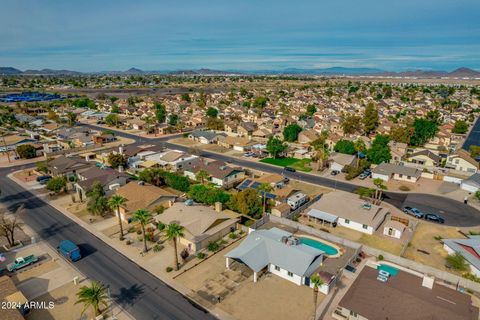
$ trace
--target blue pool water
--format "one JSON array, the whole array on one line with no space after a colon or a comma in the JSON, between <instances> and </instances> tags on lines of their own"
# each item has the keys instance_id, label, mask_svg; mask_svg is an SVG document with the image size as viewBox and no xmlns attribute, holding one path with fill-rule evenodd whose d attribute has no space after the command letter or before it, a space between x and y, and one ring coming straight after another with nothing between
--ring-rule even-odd
<instances>
[{"instance_id":1,"label":"blue pool water","mask_svg":"<svg viewBox=\"0 0 480 320\"><path fill-rule=\"evenodd\" d=\"M384 264L380 264L377 268L378 270L382 270L387 272L392 276L394 276L398 274L398 269L389 265Z\"/></svg>"},{"instance_id":2,"label":"blue pool water","mask_svg":"<svg viewBox=\"0 0 480 320\"><path fill-rule=\"evenodd\" d=\"M303 237L299 237L300 243L303 244L316 248L325 252L325 254L330 255L334 255L338 254L338 250L335 248L320 241L309 238Z\"/></svg>"}]
</instances>

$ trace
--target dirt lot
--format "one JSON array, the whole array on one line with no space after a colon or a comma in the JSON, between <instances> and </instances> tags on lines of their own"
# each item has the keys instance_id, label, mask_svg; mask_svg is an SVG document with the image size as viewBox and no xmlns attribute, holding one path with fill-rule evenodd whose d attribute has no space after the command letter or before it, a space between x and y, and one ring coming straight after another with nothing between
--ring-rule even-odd
<instances>
[{"instance_id":1,"label":"dirt lot","mask_svg":"<svg viewBox=\"0 0 480 320\"><path fill-rule=\"evenodd\" d=\"M314 196L322 193L326 193L331 192L331 189L326 188L322 187L321 186L303 182L296 180L291 180L290 179L289 184L292 188L300 190L310 196Z\"/></svg>"},{"instance_id":2,"label":"dirt lot","mask_svg":"<svg viewBox=\"0 0 480 320\"><path fill-rule=\"evenodd\" d=\"M47 306L49 302L54 301L54 307L50 309L33 309L26 317L27 320L39 320L62 319L66 320L89 319L93 319L94 314L90 308L86 310L83 316L80 316L83 309L83 304L75 304L76 300L76 293L79 288L72 283L68 283L34 300L37 301L45 301ZM84 281L81 285L88 285Z\"/></svg>"},{"instance_id":3,"label":"dirt lot","mask_svg":"<svg viewBox=\"0 0 480 320\"><path fill-rule=\"evenodd\" d=\"M405 252L404 257L442 270L453 272L445 267L445 258L447 255L440 240L437 240L433 237L452 238L464 238L464 236L460 233L458 228L436 225L429 223L424 223L420 222L410 243L410 245ZM418 251L419 249L428 253ZM468 232L465 229L464 232Z\"/></svg>"},{"instance_id":4,"label":"dirt lot","mask_svg":"<svg viewBox=\"0 0 480 320\"><path fill-rule=\"evenodd\" d=\"M236 262L231 264L231 270L226 270L224 254L238 245L234 244L199 265L176 278L180 282L185 286L195 291L199 297L210 302L219 308L229 313L235 318L248 320L253 319L271 320L292 319L308 319L312 310L312 292L310 288L303 286L299 286L271 274L261 276L257 283L253 283L253 273L245 266ZM320 293L319 302L325 297ZM268 299L269 303L263 303ZM220 296L220 303L217 302Z\"/></svg>"}]
</instances>

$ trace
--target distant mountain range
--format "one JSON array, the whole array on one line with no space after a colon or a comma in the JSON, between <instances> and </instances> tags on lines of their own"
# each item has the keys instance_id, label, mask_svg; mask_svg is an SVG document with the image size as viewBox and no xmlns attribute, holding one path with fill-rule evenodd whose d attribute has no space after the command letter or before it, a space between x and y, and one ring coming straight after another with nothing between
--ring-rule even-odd
<instances>
[{"instance_id":1,"label":"distant mountain range","mask_svg":"<svg viewBox=\"0 0 480 320\"><path fill-rule=\"evenodd\" d=\"M372 68L349 68L343 67L321 68L309 69L289 68L281 70L253 70L249 71L227 70L216 70L203 68L201 69L191 69L171 71L146 71L135 68L131 68L125 71L108 71L85 73L68 70L55 70L51 69L31 70L22 71L12 67L0 67L0 75L69 75L73 76L87 74L105 74L128 75L157 74L182 75L190 76L195 75L322 75L331 76L336 75L397 77L439 78L443 77L452 78L480 78L480 72L469 68L463 67L450 72L446 71L418 70L409 71L393 72Z\"/></svg>"}]
</instances>

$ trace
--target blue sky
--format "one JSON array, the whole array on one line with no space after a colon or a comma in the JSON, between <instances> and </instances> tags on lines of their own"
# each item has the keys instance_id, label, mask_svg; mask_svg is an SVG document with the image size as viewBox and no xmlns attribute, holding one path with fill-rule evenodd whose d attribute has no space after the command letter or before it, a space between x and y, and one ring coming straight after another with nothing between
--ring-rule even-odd
<instances>
[{"instance_id":1,"label":"blue sky","mask_svg":"<svg viewBox=\"0 0 480 320\"><path fill-rule=\"evenodd\" d=\"M271 0L243 1L211 0L143 1L103 0L67 0L2 0L0 7L0 66L11 66L22 69L43 68L67 69L83 71L122 70L135 67L146 70L172 70L203 67L216 69L259 70L294 68L355 67L370 67L388 70L426 69L449 70L464 66L480 70L480 0L328 0L295 1Z\"/></svg>"}]
</instances>

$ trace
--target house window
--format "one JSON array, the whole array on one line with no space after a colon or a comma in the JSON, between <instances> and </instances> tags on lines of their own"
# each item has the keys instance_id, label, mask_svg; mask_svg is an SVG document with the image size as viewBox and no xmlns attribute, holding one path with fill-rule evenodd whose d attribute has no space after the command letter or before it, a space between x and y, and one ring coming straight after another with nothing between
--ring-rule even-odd
<instances>
[{"instance_id":1,"label":"house window","mask_svg":"<svg viewBox=\"0 0 480 320\"><path fill-rule=\"evenodd\" d=\"M368 229L368 225L364 224L362 226L363 229Z\"/></svg>"},{"instance_id":2,"label":"house window","mask_svg":"<svg viewBox=\"0 0 480 320\"><path fill-rule=\"evenodd\" d=\"M399 178L402 178L403 176L403 174L399 174Z\"/></svg>"},{"instance_id":3,"label":"house window","mask_svg":"<svg viewBox=\"0 0 480 320\"><path fill-rule=\"evenodd\" d=\"M349 224L350 222L350 220L349 219L345 219L345 224Z\"/></svg>"},{"instance_id":4,"label":"house window","mask_svg":"<svg viewBox=\"0 0 480 320\"><path fill-rule=\"evenodd\" d=\"M455 164L459 164L459 159L456 159L455 162Z\"/></svg>"},{"instance_id":5,"label":"house window","mask_svg":"<svg viewBox=\"0 0 480 320\"><path fill-rule=\"evenodd\" d=\"M293 277L293 273L292 272L288 272L288 276L291 277Z\"/></svg>"},{"instance_id":6,"label":"house window","mask_svg":"<svg viewBox=\"0 0 480 320\"><path fill-rule=\"evenodd\" d=\"M412 176L407 176L407 180L408 178L410 181L411 177Z\"/></svg>"},{"instance_id":7,"label":"house window","mask_svg":"<svg viewBox=\"0 0 480 320\"><path fill-rule=\"evenodd\" d=\"M274 267L276 271L280 271L280 267L278 266L274 266Z\"/></svg>"}]
</instances>

